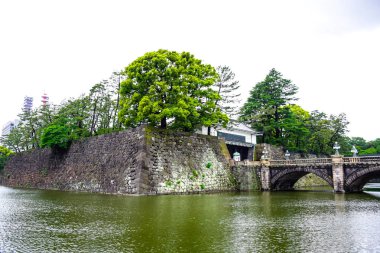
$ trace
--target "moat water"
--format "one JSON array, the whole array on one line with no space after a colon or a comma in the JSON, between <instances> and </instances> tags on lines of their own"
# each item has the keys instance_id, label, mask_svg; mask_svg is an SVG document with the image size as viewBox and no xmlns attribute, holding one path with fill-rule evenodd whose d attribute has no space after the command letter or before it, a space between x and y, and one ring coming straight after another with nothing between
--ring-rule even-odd
<instances>
[{"instance_id":1,"label":"moat water","mask_svg":"<svg viewBox=\"0 0 380 253\"><path fill-rule=\"evenodd\" d=\"M267 192L161 196L120 196L40 190L29 190L0 187L0 252L181 252L380 252L380 192L349 194L334 194L330 191Z\"/></svg>"}]
</instances>

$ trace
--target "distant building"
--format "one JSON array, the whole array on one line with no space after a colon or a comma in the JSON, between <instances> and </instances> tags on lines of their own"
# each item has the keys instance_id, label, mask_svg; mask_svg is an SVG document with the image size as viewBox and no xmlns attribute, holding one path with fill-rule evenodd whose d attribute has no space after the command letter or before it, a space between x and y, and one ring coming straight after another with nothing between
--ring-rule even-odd
<instances>
[{"instance_id":1,"label":"distant building","mask_svg":"<svg viewBox=\"0 0 380 253\"><path fill-rule=\"evenodd\" d=\"M45 92L41 97L41 101L43 106L44 106L48 105L49 99L49 98Z\"/></svg>"},{"instance_id":2,"label":"distant building","mask_svg":"<svg viewBox=\"0 0 380 253\"><path fill-rule=\"evenodd\" d=\"M23 111L26 112L30 112L33 106L33 97L31 97L25 96L24 98Z\"/></svg>"},{"instance_id":3,"label":"distant building","mask_svg":"<svg viewBox=\"0 0 380 253\"><path fill-rule=\"evenodd\" d=\"M2 136L6 136L9 135L12 130L19 124L19 120L13 120L15 121L10 121L5 124L2 129Z\"/></svg>"},{"instance_id":4,"label":"distant building","mask_svg":"<svg viewBox=\"0 0 380 253\"><path fill-rule=\"evenodd\" d=\"M233 122L229 127L225 128L211 128L211 136L217 136L224 139L230 154L231 158L233 157L234 153L238 152L240 155L240 160L248 160L253 161L253 155L254 147L256 143L256 136L261 134L242 123L237 122ZM207 135L208 131L207 127L202 127L201 134Z\"/></svg>"}]
</instances>

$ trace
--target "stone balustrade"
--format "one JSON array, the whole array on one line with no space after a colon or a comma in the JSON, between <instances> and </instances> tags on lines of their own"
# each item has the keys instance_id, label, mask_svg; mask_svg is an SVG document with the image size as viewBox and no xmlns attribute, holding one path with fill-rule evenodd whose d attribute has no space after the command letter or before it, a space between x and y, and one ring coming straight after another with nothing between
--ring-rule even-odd
<instances>
[{"instance_id":1,"label":"stone balustrade","mask_svg":"<svg viewBox=\"0 0 380 253\"><path fill-rule=\"evenodd\" d=\"M260 161L250 161L232 162L232 166L244 168L247 170L256 170L261 182L261 189L270 191L275 190L291 190L296 181L303 176L309 173L313 173L326 181L333 188L335 192L350 192L361 191L365 183L372 178L380 177L380 156L354 157L345 157L338 155L333 155L329 158L294 159L286 160L279 160L263 159ZM239 173L241 174L245 171Z\"/></svg>"}]
</instances>

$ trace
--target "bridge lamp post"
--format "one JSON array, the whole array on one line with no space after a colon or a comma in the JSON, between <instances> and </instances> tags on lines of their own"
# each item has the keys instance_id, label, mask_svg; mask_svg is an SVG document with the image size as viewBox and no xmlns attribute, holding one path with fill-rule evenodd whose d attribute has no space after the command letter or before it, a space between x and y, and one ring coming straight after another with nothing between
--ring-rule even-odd
<instances>
[{"instance_id":1,"label":"bridge lamp post","mask_svg":"<svg viewBox=\"0 0 380 253\"><path fill-rule=\"evenodd\" d=\"M335 155L338 156L339 156L339 151L340 147L338 143L336 142L335 141L333 148L334 150L335 148Z\"/></svg>"},{"instance_id":2,"label":"bridge lamp post","mask_svg":"<svg viewBox=\"0 0 380 253\"><path fill-rule=\"evenodd\" d=\"M358 151L354 145L353 144L351 151L353 153L353 157L356 157L358 152Z\"/></svg>"},{"instance_id":3,"label":"bridge lamp post","mask_svg":"<svg viewBox=\"0 0 380 253\"><path fill-rule=\"evenodd\" d=\"M266 146L264 144L264 148L262 152L262 156L261 159L268 159L268 153L269 153Z\"/></svg>"},{"instance_id":4,"label":"bridge lamp post","mask_svg":"<svg viewBox=\"0 0 380 253\"><path fill-rule=\"evenodd\" d=\"M288 150L286 150L285 155L285 159L288 160L289 160L290 154Z\"/></svg>"}]
</instances>

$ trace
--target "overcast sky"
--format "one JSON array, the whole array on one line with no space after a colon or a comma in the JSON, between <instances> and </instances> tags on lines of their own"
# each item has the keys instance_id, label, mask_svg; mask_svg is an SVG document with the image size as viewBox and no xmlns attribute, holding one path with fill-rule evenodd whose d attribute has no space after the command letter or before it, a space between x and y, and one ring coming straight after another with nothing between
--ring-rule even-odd
<instances>
[{"instance_id":1,"label":"overcast sky","mask_svg":"<svg viewBox=\"0 0 380 253\"><path fill-rule=\"evenodd\" d=\"M34 106L40 105L41 95L46 92L53 103L60 103L63 99L77 96L88 91L92 85L110 76L112 72L120 70L146 52L161 49L191 52L196 57L214 66L229 65L240 82L244 102L253 86L264 79L271 68L275 68L299 87L298 104L308 111L317 110L332 114L346 113L350 122L348 136L360 136L370 140L380 137L380 117L379 113L380 81L380 0L310 0L214 1L210 0L172 1L161 0L141 1L93 1L78 1L0 0L0 126L16 118L21 109L24 96L34 96Z\"/></svg>"}]
</instances>

